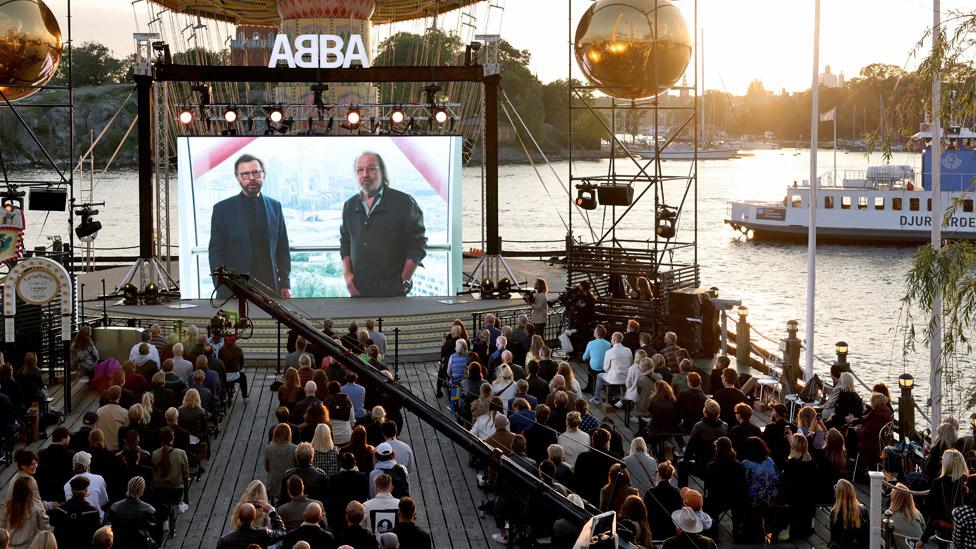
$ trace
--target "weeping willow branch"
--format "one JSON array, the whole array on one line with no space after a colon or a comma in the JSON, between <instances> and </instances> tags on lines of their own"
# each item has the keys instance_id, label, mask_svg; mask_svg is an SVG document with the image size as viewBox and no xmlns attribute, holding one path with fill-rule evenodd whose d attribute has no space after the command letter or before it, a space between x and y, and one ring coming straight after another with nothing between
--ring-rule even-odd
<instances>
[{"instance_id":1,"label":"weeping willow branch","mask_svg":"<svg viewBox=\"0 0 976 549\"><path fill-rule=\"evenodd\" d=\"M937 367L946 378L947 383L956 383L960 378L956 367L958 357L969 355L973 352L972 335L976 329L976 243L967 241L946 243L939 251L928 245L919 247L914 257L912 266L906 275L905 293L901 300L905 321L905 336L902 353L907 355L915 352L917 343L920 338L928 345L936 331L936 323L933 314L933 305L937 296L941 296L943 307L943 327L941 353L941 362ZM964 389L965 405L969 408L976 407L976 383ZM922 333L918 333L912 311L920 309L927 315Z\"/></svg>"}]
</instances>

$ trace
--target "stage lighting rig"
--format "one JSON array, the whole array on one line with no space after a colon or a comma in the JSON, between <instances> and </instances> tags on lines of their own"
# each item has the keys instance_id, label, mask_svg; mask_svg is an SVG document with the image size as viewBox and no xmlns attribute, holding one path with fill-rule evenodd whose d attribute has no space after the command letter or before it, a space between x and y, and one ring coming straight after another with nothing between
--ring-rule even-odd
<instances>
[{"instance_id":1,"label":"stage lighting rig","mask_svg":"<svg viewBox=\"0 0 976 549\"><path fill-rule=\"evenodd\" d=\"M597 208L596 188L589 184L577 184L577 189L578 193L574 203L583 210L593 210Z\"/></svg>"},{"instance_id":2,"label":"stage lighting rig","mask_svg":"<svg viewBox=\"0 0 976 549\"><path fill-rule=\"evenodd\" d=\"M229 124L233 124L239 120L239 109L235 106L230 106L232 107L227 107L224 113L224 117L225 121Z\"/></svg>"},{"instance_id":3,"label":"stage lighting rig","mask_svg":"<svg viewBox=\"0 0 976 549\"><path fill-rule=\"evenodd\" d=\"M275 124L281 123L284 118L284 113L282 107L277 105L263 107L265 111L267 120Z\"/></svg>"},{"instance_id":4,"label":"stage lighting rig","mask_svg":"<svg viewBox=\"0 0 976 549\"><path fill-rule=\"evenodd\" d=\"M100 203L87 203L80 205L80 208L75 210L75 215L81 216L81 221L74 231L82 242L90 242L94 240L102 227L101 222L93 218L100 212L92 207L106 204L103 202Z\"/></svg>"},{"instance_id":5,"label":"stage lighting rig","mask_svg":"<svg viewBox=\"0 0 976 549\"><path fill-rule=\"evenodd\" d=\"M437 124L443 124L447 122L449 117L448 111L444 106L439 106L433 109L432 118Z\"/></svg>"},{"instance_id":6,"label":"stage lighting rig","mask_svg":"<svg viewBox=\"0 0 976 549\"><path fill-rule=\"evenodd\" d=\"M157 53L157 58L156 62L159 64L163 64L168 65L172 64L172 58L169 45L165 42L161 41L155 41L151 43L153 51Z\"/></svg>"},{"instance_id":7,"label":"stage lighting rig","mask_svg":"<svg viewBox=\"0 0 976 549\"><path fill-rule=\"evenodd\" d=\"M133 283L127 283L122 286L121 290L123 297L123 304L128 305L138 305L139 302L138 289Z\"/></svg>"},{"instance_id":8,"label":"stage lighting rig","mask_svg":"<svg viewBox=\"0 0 976 549\"><path fill-rule=\"evenodd\" d=\"M182 107L179 111L178 118L181 123L185 125L188 125L192 123L194 118L193 110L188 107Z\"/></svg>"},{"instance_id":9,"label":"stage lighting rig","mask_svg":"<svg viewBox=\"0 0 976 549\"><path fill-rule=\"evenodd\" d=\"M158 286L154 283L150 282L145 288L143 294L143 303L147 305L154 305L160 303L160 294Z\"/></svg>"},{"instance_id":10,"label":"stage lighting rig","mask_svg":"<svg viewBox=\"0 0 976 549\"><path fill-rule=\"evenodd\" d=\"M348 130L355 131L359 129L362 119L361 111L358 106L350 106L347 111L345 117L345 122L343 122L342 127Z\"/></svg>"},{"instance_id":11,"label":"stage lighting rig","mask_svg":"<svg viewBox=\"0 0 976 549\"><path fill-rule=\"evenodd\" d=\"M655 231L658 237L665 239L672 239L676 234L676 222L678 214L676 208L662 203L658 206L656 226Z\"/></svg>"},{"instance_id":12,"label":"stage lighting rig","mask_svg":"<svg viewBox=\"0 0 976 549\"><path fill-rule=\"evenodd\" d=\"M199 97L198 107L200 118L208 123L207 110L211 103L211 88L209 84L200 84L191 87L191 90L197 93Z\"/></svg>"},{"instance_id":13,"label":"stage lighting rig","mask_svg":"<svg viewBox=\"0 0 976 549\"><path fill-rule=\"evenodd\" d=\"M319 120L323 120L325 111L331 111L331 106L326 106L323 100L323 93L329 90L329 86L324 84L316 84L311 87L313 94L313 103L317 108Z\"/></svg>"},{"instance_id":14,"label":"stage lighting rig","mask_svg":"<svg viewBox=\"0 0 976 549\"><path fill-rule=\"evenodd\" d=\"M406 115L403 109L403 107L398 105L391 111L390 118L391 123L398 126L402 124L406 121Z\"/></svg>"}]
</instances>

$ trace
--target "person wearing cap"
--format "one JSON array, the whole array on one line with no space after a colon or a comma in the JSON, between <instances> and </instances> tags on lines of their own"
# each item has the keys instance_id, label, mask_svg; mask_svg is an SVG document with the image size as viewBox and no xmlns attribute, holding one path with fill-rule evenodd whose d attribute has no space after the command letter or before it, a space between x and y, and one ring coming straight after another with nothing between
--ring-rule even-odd
<instances>
[{"instance_id":1,"label":"person wearing cap","mask_svg":"<svg viewBox=\"0 0 976 549\"><path fill-rule=\"evenodd\" d=\"M673 512L671 516L676 528L676 535L665 540L662 549L717 549L717 544L710 538L701 534L704 528L702 523L695 512L691 507L685 506Z\"/></svg>"},{"instance_id":2,"label":"person wearing cap","mask_svg":"<svg viewBox=\"0 0 976 549\"><path fill-rule=\"evenodd\" d=\"M73 490L71 481L77 478L84 478L88 480L87 494L84 499L93 506L98 509L100 522L104 517L103 509L109 502L106 482L102 476L93 474L89 472L91 461L91 454L83 451L75 454L72 459L72 462L75 474L64 486L65 500L71 499Z\"/></svg>"},{"instance_id":3,"label":"person wearing cap","mask_svg":"<svg viewBox=\"0 0 976 549\"><path fill-rule=\"evenodd\" d=\"M86 477L77 476L69 481L72 496L63 504L49 512L50 523L55 529L56 538L60 547L90 548L92 537L101 524L100 514L98 509L86 500L90 483Z\"/></svg>"},{"instance_id":4,"label":"person wearing cap","mask_svg":"<svg viewBox=\"0 0 976 549\"><path fill-rule=\"evenodd\" d=\"M704 500L702 495L699 491L686 487L680 489L679 493L681 495L683 506L689 507L694 511L701 522L704 531L711 529L713 522L712 518L703 511Z\"/></svg>"},{"instance_id":5,"label":"person wearing cap","mask_svg":"<svg viewBox=\"0 0 976 549\"><path fill-rule=\"evenodd\" d=\"M409 490L408 471L404 466L396 461L396 454L391 444L385 442L377 446L375 453L376 463L369 477L370 498L377 496L375 481L381 474L387 474L392 478L393 482L392 494L396 498L404 497L409 495Z\"/></svg>"}]
</instances>

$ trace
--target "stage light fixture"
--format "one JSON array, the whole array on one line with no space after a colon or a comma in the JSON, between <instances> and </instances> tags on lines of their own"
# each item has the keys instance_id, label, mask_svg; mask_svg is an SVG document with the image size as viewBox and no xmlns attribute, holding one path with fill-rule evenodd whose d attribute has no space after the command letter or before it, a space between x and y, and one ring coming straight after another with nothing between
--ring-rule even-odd
<instances>
[{"instance_id":1,"label":"stage light fixture","mask_svg":"<svg viewBox=\"0 0 976 549\"><path fill-rule=\"evenodd\" d=\"M232 124L238 121L239 117L239 111L237 107L232 107L227 108L224 113L224 118L227 123Z\"/></svg>"},{"instance_id":2,"label":"stage light fixture","mask_svg":"<svg viewBox=\"0 0 976 549\"><path fill-rule=\"evenodd\" d=\"M158 286L154 283L150 282L144 289L143 298L143 303L147 305L154 305L159 303L159 290Z\"/></svg>"},{"instance_id":3,"label":"stage light fixture","mask_svg":"<svg viewBox=\"0 0 976 549\"><path fill-rule=\"evenodd\" d=\"M188 107L182 107L179 112L178 118L181 123L185 125L188 125L193 122L194 115L192 109Z\"/></svg>"},{"instance_id":4,"label":"stage light fixture","mask_svg":"<svg viewBox=\"0 0 976 549\"><path fill-rule=\"evenodd\" d=\"M350 107L346 114L346 124L352 129L358 128L361 122L362 118L360 111L358 107Z\"/></svg>"},{"instance_id":5,"label":"stage light fixture","mask_svg":"<svg viewBox=\"0 0 976 549\"><path fill-rule=\"evenodd\" d=\"M676 209L661 203L658 207L657 218L655 231L658 237L665 239L670 239L675 237L676 233L676 227L677 213Z\"/></svg>"},{"instance_id":6,"label":"stage light fixture","mask_svg":"<svg viewBox=\"0 0 976 549\"><path fill-rule=\"evenodd\" d=\"M496 299L511 299L511 291L514 285L511 280L507 277L500 279L497 285L497 292Z\"/></svg>"},{"instance_id":7,"label":"stage light fixture","mask_svg":"<svg viewBox=\"0 0 976 549\"><path fill-rule=\"evenodd\" d=\"M577 197L575 200L575 204L580 208L584 210L594 210L597 206L596 189L589 185L578 185L577 188L578 192Z\"/></svg>"},{"instance_id":8,"label":"stage light fixture","mask_svg":"<svg viewBox=\"0 0 976 549\"><path fill-rule=\"evenodd\" d=\"M434 109L433 116L433 120L439 124L443 124L447 122L449 116L446 108L442 107L438 107Z\"/></svg>"},{"instance_id":9,"label":"stage light fixture","mask_svg":"<svg viewBox=\"0 0 976 549\"><path fill-rule=\"evenodd\" d=\"M82 242L90 242L94 240L101 229L102 225L100 221L93 219L100 212L96 209L93 209L89 206L84 206L74 212L81 217L81 221L74 231Z\"/></svg>"},{"instance_id":10,"label":"stage light fixture","mask_svg":"<svg viewBox=\"0 0 976 549\"><path fill-rule=\"evenodd\" d=\"M279 106L269 106L265 108L267 120L273 123L277 124L281 122L284 118L283 109Z\"/></svg>"},{"instance_id":11,"label":"stage light fixture","mask_svg":"<svg viewBox=\"0 0 976 549\"><path fill-rule=\"evenodd\" d=\"M402 107L397 106L392 110L390 117L391 122L395 125L400 125L406 120L406 116L404 111Z\"/></svg>"},{"instance_id":12,"label":"stage light fixture","mask_svg":"<svg viewBox=\"0 0 976 549\"><path fill-rule=\"evenodd\" d=\"M133 283L127 283L122 286L121 290L123 297L123 303L126 305L138 305L139 301L138 293L138 289Z\"/></svg>"}]
</instances>

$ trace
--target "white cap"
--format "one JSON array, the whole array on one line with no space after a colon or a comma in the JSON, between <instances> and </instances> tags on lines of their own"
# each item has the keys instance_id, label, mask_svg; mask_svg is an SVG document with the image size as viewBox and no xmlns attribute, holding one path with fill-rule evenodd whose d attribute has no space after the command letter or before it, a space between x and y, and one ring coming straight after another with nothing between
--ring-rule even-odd
<instances>
[{"instance_id":1,"label":"white cap","mask_svg":"<svg viewBox=\"0 0 976 549\"><path fill-rule=\"evenodd\" d=\"M677 528L685 532L692 533L699 533L703 530L703 526L696 513L692 508L686 506L672 513L671 517Z\"/></svg>"},{"instance_id":2,"label":"white cap","mask_svg":"<svg viewBox=\"0 0 976 549\"><path fill-rule=\"evenodd\" d=\"M392 446L388 443L384 442L380 444L376 447L375 453L378 455L383 456L393 455L393 450Z\"/></svg>"}]
</instances>

